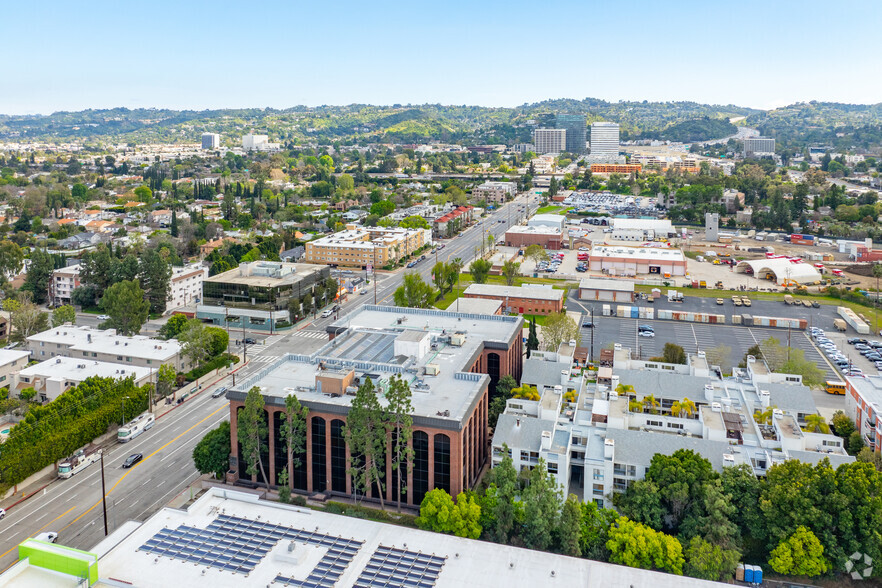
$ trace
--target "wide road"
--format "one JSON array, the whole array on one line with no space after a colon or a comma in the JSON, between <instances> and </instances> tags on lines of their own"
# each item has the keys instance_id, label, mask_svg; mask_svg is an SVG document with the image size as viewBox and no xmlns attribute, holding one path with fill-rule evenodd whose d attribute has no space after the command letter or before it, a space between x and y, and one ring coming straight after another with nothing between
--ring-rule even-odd
<instances>
[{"instance_id":1,"label":"wide road","mask_svg":"<svg viewBox=\"0 0 882 588\"><path fill-rule=\"evenodd\" d=\"M173 497L184 490L198 475L192 461L192 450L205 433L229 417L229 404L223 397L211 399L212 386L158 420L152 429L126 444L112 443L105 451L104 467L109 528L111 532L127 520L143 521L157 511ZM90 549L104 537L103 511L101 504L101 464L95 463L68 480L56 479L42 492L10 509L0 524L0 571L17 560L17 545L25 539L46 531L59 532L58 543L82 549ZM269 362L296 346L299 352L312 353L328 339L304 332L269 337L264 344L249 347L249 357L254 358L236 374L238 379L262 369ZM140 452L144 459L131 469L121 469L126 456ZM232 380L229 376L217 384L230 387Z\"/></svg>"}]
</instances>

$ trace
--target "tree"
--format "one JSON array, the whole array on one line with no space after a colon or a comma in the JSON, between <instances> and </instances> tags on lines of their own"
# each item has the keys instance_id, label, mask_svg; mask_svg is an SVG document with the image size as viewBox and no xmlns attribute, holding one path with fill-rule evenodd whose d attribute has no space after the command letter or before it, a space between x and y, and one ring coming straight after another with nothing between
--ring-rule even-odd
<instances>
[{"instance_id":1,"label":"tree","mask_svg":"<svg viewBox=\"0 0 882 588\"><path fill-rule=\"evenodd\" d=\"M11 325L10 336L10 340L16 342L22 342L32 335L49 329L49 315L34 304L28 300L22 301L14 299L8 299L3 302L3 309L10 313L10 321Z\"/></svg>"},{"instance_id":2,"label":"tree","mask_svg":"<svg viewBox=\"0 0 882 588\"><path fill-rule=\"evenodd\" d=\"M444 281L449 291L452 291L454 287L458 284L460 277L460 273L463 267L463 261L459 258L455 258L454 260L446 264L444 270Z\"/></svg>"},{"instance_id":3,"label":"tree","mask_svg":"<svg viewBox=\"0 0 882 588\"><path fill-rule=\"evenodd\" d=\"M211 355L212 337L204 323L197 319L190 319L183 330L178 334L177 338L183 347L183 353L189 360L190 365L195 367L204 363Z\"/></svg>"},{"instance_id":4,"label":"tree","mask_svg":"<svg viewBox=\"0 0 882 588\"><path fill-rule=\"evenodd\" d=\"M386 410L387 426L391 433L391 441L390 454L392 471L397 472L395 495L399 498L397 502L398 512L401 512L402 490L407 491L405 483L411 471L414 452L408 441L412 436L413 417L412 393L408 383L398 373L390 379L385 395L388 404Z\"/></svg>"},{"instance_id":5,"label":"tree","mask_svg":"<svg viewBox=\"0 0 882 588\"><path fill-rule=\"evenodd\" d=\"M443 262L438 262L433 266L432 273L433 282L439 290L442 297L445 290L446 280L445 282L446 264Z\"/></svg>"},{"instance_id":6,"label":"tree","mask_svg":"<svg viewBox=\"0 0 882 588\"><path fill-rule=\"evenodd\" d=\"M532 351L535 351L539 349L539 341L537 331L535 317L529 322L529 326L527 342L527 358L530 358Z\"/></svg>"},{"instance_id":7,"label":"tree","mask_svg":"<svg viewBox=\"0 0 882 588\"><path fill-rule=\"evenodd\" d=\"M0 285L5 285L9 277L17 275L21 271L24 261L24 253L20 247L15 242L8 240L2 240L0 243Z\"/></svg>"},{"instance_id":8,"label":"tree","mask_svg":"<svg viewBox=\"0 0 882 588\"><path fill-rule=\"evenodd\" d=\"M564 311L557 313L552 313L548 315L542 328L542 334L543 346L546 351L556 351L562 343L572 340L580 341L580 337L579 328L575 321L568 316Z\"/></svg>"},{"instance_id":9,"label":"tree","mask_svg":"<svg viewBox=\"0 0 882 588\"><path fill-rule=\"evenodd\" d=\"M731 373L733 366L732 359L732 348L721 344L721 345L705 350L706 357L708 364L712 366L715 365L720 367L721 371L725 374Z\"/></svg>"},{"instance_id":10,"label":"tree","mask_svg":"<svg viewBox=\"0 0 882 588\"><path fill-rule=\"evenodd\" d=\"M177 218L176 211L172 210L172 215L170 227L170 233L172 237L178 237L179 231L178 223Z\"/></svg>"},{"instance_id":11,"label":"tree","mask_svg":"<svg viewBox=\"0 0 882 588\"><path fill-rule=\"evenodd\" d=\"M224 479L224 474L229 468L231 448L231 430L229 421L223 421L218 427L208 432L194 447L192 455L196 469L202 474L211 474L219 479Z\"/></svg>"},{"instance_id":12,"label":"tree","mask_svg":"<svg viewBox=\"0 0 882 588\"><path fill-rule=\"evenodd\" d=\"M526 547L531 549L546 550L550 547L554 532L558 525L558 519L561 508L562 492L556 481L555 477L548 472L544 459L540 458L537 466L530 472L529 483L523 493L523 500L525 504L524 539Z\"/></svg>"},{"instance_id":13,"label":"tree","mask_svg":"<svg viewBox=\"0 0 882 588\"><path fill-rule=\"evenodd\" d=\"M350 467L347 472L352 476L352 482L355 489L361 489L366 495L375 484L379 492L381 508L384 504L385 484L384 485L385 462L388 446L385 418L371 378L365 378L364 382L358 389L352 401L344 430L344 434L350 454Z\"/></svg>"},{"instance_id":14,"label":"tree","mask_svg":"<svg viewBox=\"0 0 882 588\"><path fill-rule=\"evenodd\" d=\"M509 260L503 263L501 271L502 276L504 277L507 285L512 286L519 274L520 263Z\"/></svg>"},{"instance_id":15,"label":"tree","mask_svg":"<svg viewBox=\"0 0 882 588\"><path fill-rule=\"evenodd\" d=\"M686 364L687 362L685 351L683 347L674 343L669 342L664 345L662 357L662 361L666 363L679 364Z\"/></svg>"},{"instance_id":16,"label":"tree","mask_svg":"<svg viewBox=\"0 0 882 588\"><path fill-rule=\"evenodd\" d=\"M671 407L671 411L674 416L680 416L684 414L688 417L691 417L697 410L694 402L688 398L684 398L680 401L674 402Z\"/></svg>"},{"instance_id":17,"label":"tree","mask_svg":"<svg viewBox=\"0 0 882 588\"><path fill-rule=\"evenodd\" d=\"M654 530L639 523L630 520L623 516L614 523L609 530L609 538L607 542L611 562L637 568L660 570L682 576L684 561L681 544L676 538Z\"/></svg>"},{"instance_id":18,"label":"tree","mask_svg":"<svg viewBox=\"0 0 882 588\"><path fill-rule=\"evenodd\" d=\"M265 402L259 387L254 386L247 393L244 406L238 413L237 430L238 443L242 446L243 458L246 462L246 473L254 478L260 472L265 485L269 486L261 455L267 442L268 434L267 416L264 408Z\"/></svg>"},{"instance_id":19,"label":"tree","mask_svg":"<svg viewBox=\"0 0 882 588\"><path fill-rule=\"evenodd\" d=\"M156 249L147 249L141 257L139 267L139 279L145 290L146 296L150 304L150 311L159 314L165 311L172 272L171 266Z\"/></svg>"},{"instance_id":20,"label":"tree","mask_svg":"<svg viewBox=\"0 0 882 588\"><path fill-rule=\"evenodd\" d=\"M741 464L737 466L724 468L720 477L722 491L733 508L730 519L738 527L742 542L749 552L755 548L762 549L762 547L752 545L763 538L765 531L764 516L760 509L760 498L763 483L757 478L750 465L746 464Z\"/></svg>"},{"instance_id":21,"label":"tree","mask_svg":"<svg viewBox=\"0 0 882 588\"><path fill-rule=\"evenodd\" d=\"M826 434L829 434L830 429L823 416L819 414L810 414L805 417L806 424L803 428L804 431L813 433L818 432Z\"/></svg>"},{"instance_id":22,"label":"tree","mask_svg":"<svg viewBox=\"0 0 882 588\"><path fill-rule=\"evenodd\" d=\"M812 531L803 526L799 526L787 539L781 542L770 554L769 564L775 572L787 575L796 575L814 577L825 573L830 568L824 556L824 547Z\"/></svg>"},{"instance_id":23,"label":"tree","mask_svg":"<svg viewBox=\"0 0 882 588\"><path fill-rule=\"evenodd\" d=\"M435 290L428 284L424 282L421 275L415 271L404 274L403 281L403 285L396 289L393 296L396 306L420 308L429 308L435 296Z\"/></svg>"},{"instance_id":24,"label":"tree","mask_svg":"<svg viewBox=\"0 0 882 588\"><path fill-rule=\"evenodd\" d=\"M227 350L229 343L229 334L222 327L206 326L205 330L207 334L208 341L207 345L208 355L209 358L213 358L218 356Z\"/></svg>"},{"instance_id":25,"label":"tree","mask_svg":"<svg viewBox=\"0 0 882 588\"><path fill-rule=\"evenodd\" d=\"M431 228L428 222L424 217L412 215L405 218L399 223L399 227L409 229L427 229Z\"/></svg>"},{"instance_id":26,"label":"tree","mask_svg":"<svg viewBox=\"0 0 882 588\"><path fill-rule=\"evenodd\" d=\"M492 265L490 261L482 259L476 259L469 265L469 271L471 274L474 282L480 284L486 283Z\"/></svg>"},{"instance_id":27,"label":"tree","mask_svg":"<svg viewBox=\"0 0 882 588\"><path fill-rule=\"evenodd\" d=\"M582 515L581 502L576 495L570 494L564 503L560 516L558 530L558 540L561 554L576 557L581 557Z\"/></svg>"},{"instance_id":28,"label":"tree","mask_svg":"<svg viewBox=\"0 0 882 588\"><path fill-rule=\"evenodd\" d=\"M495 238L493 234L491 233L486 235L486 240L488 248L488 249L492 251L495 242Z\"/></svg>"},{"instance_id":29,"label":"tree","mask_svg":"<svg viewBox=\"0 0 882 588\"><path fill-rule=\"evenodd\" d=\"M508 446L503 444L503 460L491 470L488 482L496 487L496 499L491 518L493 526L487 530L492 541L504 544L508 544L518 518L517 514L519 509L517 502L518 486L518 475L513 465Z\"/></svg>"},{"instance_id":30,"label":"tree","mask_svg":"<svg viewBox=\"0 0 882 588\"><path fill-rule=\"evenodd\" d=\"M546 250L540 245L536 244L532 244L525 249L524 254L525 259L531 260L538 264L539 262L548 260L549 256Z\"/></svg>"},{"instance_id":31,"label":"tree","mask_svg":"<svg viewBox=\"0 0 882 588\"><path fill-rule=\"evenodd\" d=\"M294 479L289 480L288 472L293 472L295 468L301 466L300 455L304 453L306 445L306 430L308 414L308 408L302 405L294 394L289 394L285 399L285 408L281 415L280 442L285 444L286 449L287 461L284 471L286 480L284 486L290 492L290 485Z\"/></svg>"},{"instance_id":32,"label":"tree","mask_svg":"<svg viewBox=\"0 0 882 588\"><path fill-rule=\"evenodd\" d=\"M456 504L448 493L442 489L433 489L426 494L420 506L420 515L416 521L420 528L437 532L455 535L461 537L476 539L480 536L482 530L479 522L481 514L481 509L474 498L464 493L458 494Z\"/></svg>"},{"instance_id":33,"label":"tree","mask_svg":"<svg viewBox=\"0 0 882 588\"><path fill-rule=\"evenodd\" d=\"M609 551L606 545L608 538L608 531L620 515L614 510L599 508L595 502L582 502L581 507L581 526L580 547L581 555L587 558L606 562L609 558Z\"/></svg>"},{"instance_id":34,"label":"tree","mask_svg":"<svg viewBox=\"0 0 882 588\"><path fill-rule=\"evenodd\" d=\"M134 189L133 191L135 195L139 202L149 202L152 196L152 191L147 185L143 185Z\"/></svg>"},{"instance_id":35,"label":"tree","mask_svg":"<svg viewBox=\"0 0 882 588\"><path fill-rule=\"evenodd\" d=\"M173 390L176 379L176 373L174 367L168 364L162 364L157 371L157 377L156 394L158 398L163 398L168 396Z\"/></svg>"},{"instance_id":36,"label":"tree","mask_svg":"<svg viewBox=\"0 0 882 588\"><path fill-rule=\"evenodd\" d=\"M111 318L103 323L101 328L114 328L119 334L127 336L138 334L147 319L150 305L136 280L118 282L108 287L100 301L100 305Z\"/></svg>"},{"instance_id":37,"label":"tree","mask_svg":"<svg viewBox=\"0 0 882 588\"><path fill-rule=\"evenodd\" d=\"M731 578L738 562L739 554L736 550L725 550L695 535L689 540L685 553L685 574L692 577L715 581L724 581Z\"/></svg>"},{"instance_id":38,"label":"tree","mask_svg":"<svg viewBox=\"0 0 882 588\"><path fill-rule=\"evenodd\" d=\"M56 308L52 311L51 322L52 327L60 326L66 323L70 323L72 325L76 325L76 312L73 306L69 305L63 305Z\"/></svg>"},{"instance_id":39,"label":"tree","mask_svg":"<svg viewBox=\"0 0 882 588\"><path fill-rule=\"evenodd\" d=\"M47 301L49 284L55 267L52 257L49 253L41 249L35 249L31 252L30 261L22 290L31 292L33 301L37 304L43 304ZM0 259L2 259L2 251L0 251Z\"/></svg>"},{"instance_id":40,"label":"tree","mask_svg":"<svg viewBox=\"0 0 882 588\"><path fill-rule=\"evenodd\" d=\"M175 338L187 327L188 319L186 315L182 314L173 314L168 319L164 325L159 329L158 334L159 337L166 340Z\"/></svg>"}]
</instances>

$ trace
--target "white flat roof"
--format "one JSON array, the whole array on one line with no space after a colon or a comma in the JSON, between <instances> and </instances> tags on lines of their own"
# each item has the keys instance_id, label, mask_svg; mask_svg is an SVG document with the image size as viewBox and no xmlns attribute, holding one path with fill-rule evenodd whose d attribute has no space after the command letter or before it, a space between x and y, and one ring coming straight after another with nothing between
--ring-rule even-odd
<instances>
[{"instance_id":1,"label":"white flat roof","mask_svg":"<svg viewBox=\"0 0 882 588\"><path fill-rule=\"evenodd\" d=\"M42 342L48 344L59 344L69 348L73 351L83 351L109 354L114 353L121 355L159 361L168 361L180 353L181 349L180 343L173 339L165 341L138 335L130 337L119 335L113 329L101 330L85 326L60 326L28 337L29 342Z\"/></svg>"},{"instance_id":2,"label":"white flat roof","mask_svg":"<svg viewBox=\"0 0 882 588\"><path fill-rule=\"evenodd\" d=\"M338 553L340 568L331 578L334 586L352 586L369 580L382 581L371 573L390 573L412 580L421 579L438 588L557 585L596 588L611 586L650 586L664 588L725 586L725 584L470 539L365 520L269 502L231 488L212 488L185 510L164 507L99 560L100 576L146 588L176 586L210 586L217 588L278 585L285 578L304 582L332 548ZM221 569L219 565L196 564L186 558L197 549L210 560L216 550L211 548L213 541L224 541L225 549L248 554L253 559L246 576ZM185 541L166 540L160 548L172 548L166 555L153 550L155 539L181 527L201 530L203 543L187 546ZM230 541L240 529L249 527L269 543L263 548L257 541ZM420 560L432 560L431 567Z\"/></svg>"},{"instance_id":3,"label":"white flat roof","mask_svg":"<svg viewBox=\"0 0 882 588\"><path fill-rule=\"evenodd\" d=\"M635 286L633 282L623 280L599 278L583 278L580 282L579 289L586 289L607 290L627 292L635 292Z\"/></svg>"},{"instance_id":4,"label":"white flat roof","mask_svg":"<svg viewBox=\"0 0 882 588\"><path fill-rule=\"evenodd\" d=\"M49 379L56 379L80 382L91 377L113 378L122 379L130 377L134 375L136 383L151 374L150 368L107 362L58 356L24 369L19 374L31 377L37 376Z\"/></svg>"},{"instance_id":5,"label":"white flat roof","mask_svg":"<svg viewBox=\"0 0 882 588\"><path fill-rule=\"evenodd\" d=\"M562 232L560 228L556 226L540 225L530 225L526 226L520 225L515 225L506 230L506 234L511 233L522 233L543 234L560 236Z\"/></svg>"},{"instance_id":6,"label":"white flat roof","mask_svg":"<svg viewBox=\"0 0 882 588\"><path fill-rule=\"evenodd\" d=\"M664 248L612 246L597 245L592 247L591 253L591 257L604 258L630 258L646 260L662 260L672 262L681 262L685 261L685 257L679 249Z\"/></svg>"},{"instance_id":7,"label":"white flat roof","mask_svg":"<svg viewBox=\"0 0 882 588\"><path fill-rule=\"evenodd\" d=\"M27 359L30 355L30 350L12 350L0 349L0 366L4 366L22 359Z\"/></svg>"},{"instance_id":8,"label":"white flat roof","mask_svg":"<svg viewBox=\"0 0 882 588\"><path fill-rule=\"evenodd\" d=\"M548 287L524 285L519 287L515 286L511 286L487 284L470 284L463 293L466 295L476 295L500 297L525 298L530 298L542 300L550 300L554 301L561 300L565 294L565 290L556 290Z\"/></svg>"}]
</instances>

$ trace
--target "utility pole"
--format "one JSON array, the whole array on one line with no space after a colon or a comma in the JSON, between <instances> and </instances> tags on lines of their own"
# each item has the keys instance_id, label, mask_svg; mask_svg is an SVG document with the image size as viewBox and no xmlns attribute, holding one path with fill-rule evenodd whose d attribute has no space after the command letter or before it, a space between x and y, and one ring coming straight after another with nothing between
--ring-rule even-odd
<instances>
[{"instance_id":1,"label":"utility pole","mask_svg":"<svg viewBox=\"0 0 882 588\"><path fill-rule=\"evenodd\" d=\"M107 515L106 500L105 480L104 471L104 467L103 450L101 450L100 458L101 472L102 498L103 516L105 535L106 537L109 533Z\"/></svg>"},{"instance_id":2,"label":"utility pole","mask_svg":"<svg viewBox=\"0 0 882 588\"><path fill-rule=\"evenodd\" d=\"M590 333L590 363L594 363L594 333L596 326L594 321L593 312L593 307L588 310L592 327L591 326Z\"/></svg>"},{"instance_id":3,"label":"utility pole","mask_svg":"<svg viewBox=\"0 0 882 588\"><path fill-rule=\"evenodd\" d=\"M245 327L245 319L243 315L240 319L242 325L243 337L242 341L243 345L243 366L247 361L247 341Z\"/></svg>"}]
</instances>

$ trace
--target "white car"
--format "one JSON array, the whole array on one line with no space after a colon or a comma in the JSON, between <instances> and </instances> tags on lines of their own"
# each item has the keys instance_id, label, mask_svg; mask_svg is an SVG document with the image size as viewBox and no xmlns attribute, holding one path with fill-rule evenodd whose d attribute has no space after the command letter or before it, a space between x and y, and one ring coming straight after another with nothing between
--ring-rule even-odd
<instances>
[{"instance_id":1,"label":"white car","mask_svg":"<svg viewBox=\"0 0 882 588\"><path fill-rule=\"evenodd\" d=\"M644 330L639 332L639 336L646 337L654 338L656 334L652 331L648 331Z\"/></svg>"},{"instance_id":2,"label":"white car","mask_svg":"<svg viewBox=\"0 0 882 588\"><path fill-rule=\"evenodd\" d=\"M333 309L328 309L323 312L322 311L321 317L324 318L330 317L333 313Z\"/></svg>"},{"instance_id":3,"label":"white car","mask_svg":"<svg viewBox=\"0 0 882 588\"><path fill-rule=\"evenodd\" d=\"M56 543L58 535L56 532L50 532L44 532L39 534L34 538L37 540L44 541L52 543Z\"/></svg>"},{"instance_id":4,"label":"white car","mask_svg":"<svg viewBox=\"0 0 882 588\"><path fill-rule=\"evenodd\" d=\"M6 514L6 510L2 508L0 508L0 519L2 519Z\"/></svg>"},{"instance_id":5,"label":"white car","mask_svg":"<svg viewBox=\"0 0 882 588\"><path fill-rule=\"evenodd\" d=\"M99 315L96 317L100 320L109 320L111 316L104 314L100 315Z\"/></svg>"}]
</instances>

